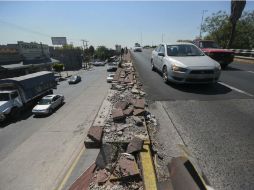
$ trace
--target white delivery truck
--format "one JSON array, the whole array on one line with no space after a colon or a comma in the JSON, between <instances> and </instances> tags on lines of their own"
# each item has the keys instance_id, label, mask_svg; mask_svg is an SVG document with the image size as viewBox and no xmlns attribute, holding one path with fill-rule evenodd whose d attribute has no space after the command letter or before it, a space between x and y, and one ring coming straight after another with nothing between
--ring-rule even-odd
<instances>
[{"instance_id":1,"label":"white delivery truck","mask_svg":"<svg viewBox=\"0 0 254 190\"><path fill-rule=\"evenodd\" d=\"M54 74L48 71L42 71L18 77L2 79L0 81L0 121L4 120L8 117L12 117L17 115L22 108L36 101L41 97L45 95L53 92L53 88L56 88L56 84Z\"/></svg>"}]
</instances>

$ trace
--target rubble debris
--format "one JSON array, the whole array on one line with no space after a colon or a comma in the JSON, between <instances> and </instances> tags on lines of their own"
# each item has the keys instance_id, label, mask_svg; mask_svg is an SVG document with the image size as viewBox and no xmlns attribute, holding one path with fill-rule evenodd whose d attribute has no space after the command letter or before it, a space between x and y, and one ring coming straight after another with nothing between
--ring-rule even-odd
<instances>
[{"instance_id":1,"label":"rubble debris","mask_svg":"<svg viewBox=\"0 0 254 190\"><path fill-rule=\"evenodd\" d=\"M123 111L124 115L129 116L132 114L134 109L133 108L129 108L124 110Z\"/></svg>"},{"instance_id":2,"label":"rubble debris","mask_svg":"<svg viewBox=\"0 0 254 190\"><path fill-rule=\"evenodd\" d=\"M125 116L122 110L123 109L113 109L112 112L112 117L114 121L119 120L121 120L125 118Z\"/></svg>"},{"instance_id":3,"label":"rubble debris","mask_svg":"<svg viewBox=\"0 0 254 190\"><path fill-rule=\"evenodd\" d=\"M140 96L145 96L147 94L145 92L141 91L139 91Z\"/></svg>"},{"instance_id":4,"label":"rubble debris","mask_svg":"<svg viewBox=\"0 0 254 190\"><path fill-rule=\"evenodd\" d=\"M103 133L103 127L97 126L94 126L90 127L90 128L87 135L90 139L96 142L101 143L101 141Z\"/></svg>"},{"instance_id":5,"label":"rubble debris","mask_svg":"<svg viewBox=\"0 0 254 190\"><path fill-rule=\"evenodd\" d=\"M106 143L101 145L100 151L97 157L95 162L97 167L100 169L103 169L108 168L106 169L111 170L112 168L112 163L116 161L118 159L118 155L123 152L124 152L124 150L122 146L118 144L112 144Z\"/></svg>"},{"instance_id":6,"label":"rubble debris","mask_svg":"<svg viewBox=\"0 0 254 190\"><path fill-rule=\"evenodd\" d=\"M126 151L128 153L133 153L141 151L143 149L143 145L144 141L142 139L135 137L134 137L129 144Z\"/></svg>"},{"instance_id":7,"label":"rubble debris","mask_svg":"<svg viewBox=\"0 0 254 190\"><path fill-rule=\"evenodd\" d=\"M95 176L95 181L98 185L102 185L109 179L110 175L111 174L104 169L97 171L96 175Z\"/></svg>"},{"instance_id":8,"label":"rubble debris","mask_svg":"<svg viewBox=\"0 0 254 190\"><path fill-rule=\"evenodd\" d=\"M121 180L131 178L140 178L140 173L137 164L133 155L128 154L124 153L126 154L121 154L121 155L116 164L116 166L115 170L114 170L112 175L114 175L109 179L112 180Z\"/></svg>"},{"instance_id":9,"label":"rubble debris","mask_svg":"<svg viewBox=\"0 0 254 190\"><path fill-rule=\"evenodd\" d=\"M144 109L134 109L133 115L136 116L140 116L144 115L144 111L145 113Z\"/></svg>"},{"instance_id":10,"label":"rubble debris","mask_svg":"<svg viewBox=\"0 0 254 190\"><path fill-rule=\"evenodd\" d=\"M135 124L139 126L143 125L143 121L137 116L134 116L132 117L135 122Z\"/></svg>"},{"instance_id":11,"label":"rubble debris","mask_svg":"<svg viewBox=\"0 0 254 190\"><path fill-rule=\"evenodd\" d=\"M139 90L138 89L133 87L131 91L133 94L139 94Z\"/></svg>"},{"instance_id":12,"label":"rubble debris","mask_svg":"<svg viewBox=\"0 0 254 190\"><path fill-rule=\"evenodd\" d=\"M111 164L111 156L113 152L113 149L111 144L103 144L98 155L96 159L96 166L100 169L104 169L109 164Z\"/></svg>"},{"instance_id":13,"label":"rubble debris","mask_svg":"<svg viewBox=\"0 0 254 190\"><path fill-rule=\"evenodd\" d=\"M127 108L128 104L128 102L124 101L120 101L118 102L113 106L117 109L119 109L123 110Z\"/></svg>"},{"instance_id":14,"label":"rubble debris","mask_svg":"<svg viewBox=\"0 0 254 190\"><path fill-rule=\"evenodd\" d=\"M131 126L128 124L123 124L121 125L117 125L116 130L118 131L122 131L126 128Z\"/></svg>"},{"instance_id":15,"label":"rubble debris","mask_svg":"<svg viewBox=\"0 0 254 190\"><path fill-rule=\"evenodd\" d=\"M143 99L135 99L134 101L133 99L133 104L135 108L137 108L144 109L145 107L145 100Z\"/></svg>"}]
</instances>

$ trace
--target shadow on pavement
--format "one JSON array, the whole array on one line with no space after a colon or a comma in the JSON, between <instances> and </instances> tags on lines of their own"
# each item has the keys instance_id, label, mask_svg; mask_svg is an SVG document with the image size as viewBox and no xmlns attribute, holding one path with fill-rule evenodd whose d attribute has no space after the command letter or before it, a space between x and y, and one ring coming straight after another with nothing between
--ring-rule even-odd
<instances>
[{"instance_id":1,"label":"shadow on pavement","mask_svg":"<svg viewBox=\"0 0 254 190\"><path fill-rule=\"evenodd\" d=\"M28 107L30 108L27 108L19 112L19 114L14 118L8 118L4 121L0 123L0 128L4 128L9 125L15 123L19 122L19 121L28 119L32 114L32 107Z\"/></svg>"},{"instance_id":2,"label":"shadow on pavement","mask_svg":"<svg viewBox=\"0 0 254 190\"><path fill-rule=\"evenodd\" d=\"M212 84L177 84L169 83L169 87L170 86L175 89L185 92L189 93L202 94L207 95L211 95L226 94L232 91L233 90L223 85L218 83Z\"/></svg>"},{"instance_id":3,"label":"shadow on pavement","mask_svg":"<svg viewBox=\"0 0 254 190\"><path fill-rule=\"evenodd\" d=\"M221 71L244 71L244 70L237 68L236 68L232 66L228 66L223 70Z\"/></svg>"}]
</instances>

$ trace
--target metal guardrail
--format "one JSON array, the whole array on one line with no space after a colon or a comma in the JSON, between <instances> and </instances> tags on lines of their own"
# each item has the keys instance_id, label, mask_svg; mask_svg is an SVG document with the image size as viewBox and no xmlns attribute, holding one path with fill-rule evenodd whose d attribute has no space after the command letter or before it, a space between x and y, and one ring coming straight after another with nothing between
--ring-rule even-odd
<instances>
[{"instance_id":1,"label":"metal guardrail","mask_svg":"<svg viewBox=\"0 0 254 190\"><path fill-rule=\"evenodd\" d=\"M242 49L227 49L233 51L236 56L250 57L254 57L254 49L250 50Z\"/></svg>"}]
</instances>

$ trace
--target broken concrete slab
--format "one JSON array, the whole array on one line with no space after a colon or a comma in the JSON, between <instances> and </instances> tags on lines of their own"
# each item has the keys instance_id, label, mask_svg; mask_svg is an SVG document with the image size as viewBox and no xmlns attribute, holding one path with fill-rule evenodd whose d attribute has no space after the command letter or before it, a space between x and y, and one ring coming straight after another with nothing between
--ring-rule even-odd
<instances>
[{"instance_id":1,"label":"broken concrete slab","mask_svg":"<svg viewBox=\"0 0 254 190\"><path fill-rule=\"evenodd\" d=\"M133 108L129 108L124 110L123 111L124 115L128 116L132 115L134 109Z\"/></svg>"},{"instance_id":2,"label":"broken concrete slab","mask_svg":"<svg viewBox=\"0 0 254 190\"><path fill-rule=\"evenodd\" d=\"M101 143L96 142L91 139L87 136L86 135L84 142L86 148L89 149L95 149L100 148Z\"/></svg>"},{"instance_id":3,"label":"broken concrete slab","mask_svg":"<svg viewBox=\"0 0 254 190\"><path fill-rule=\"evenodd\" d=\"M124 153L125 154L122 154L117 162L115 170L114 170L112 175L111 180L123 180L127 178L136 178L134 177L140 178L140 173L137 164L133 155L128 154Z\"/></svg>"},{"instance_id":4,"label":"broken concrete slab","mask_svg":"<svg viewBox=\"0 0 254 190\"><path fill-rule=\"evenodd\" d=\"M124 101L117 101L119 102L115 103L114 107L117 109L122 109L123 110L127 108L128 104L128 102Z\"/></svg>"},{"instance_id":5,"label":"broken concrete slab","mask_svg":"<svg viewBox=\"0 0 254 190\"><path fill-rule=\"evenodd\" d=\"M143 109L134 109L133 115L136 116L140 116L144 115L145 110Z\"/></svg>"},{"instance_id":6,"label":"broken concrete slab","mask_svg":"<svg viewBox=\"0 0 254 190\"><path fill-rule=\"evenodd\" d=\"M100 169L104 169L109 164L111 164L111 156L113 152L113 149L111 144L103 144L98 155L96 159L96 166Z\"/></svg>"},{"instance_id":7,"label":"broken concrete slab","mask_svg":"<svg viewBox=\"0 0 254 190\"><path fill-rule=\"evenodd\" d=\"M142 119L137 116L134 116L132 117L135 122L135 124L139 126L143 125L143 123Z\"/></svg>"},{"instance_id":8,"label":"broken concrete slab","mask_svg":"<svg viewBox=\"0 0 254 190\"><path fill-rule=\"evenodd\" d=\"M97 167L100 169L105 169L105 168L109 170L109 172L112 168L112 163L116 161L118 157L118 153L119 154L125 151L124 150L121 144L117 143L111 143L113 144L106 143L101 145L100 151L97 157L95 162Z\"/></svg>"},{"instance_id":9,"label":"broken concrete slab","mask_svg":"<svg viewBox=\"0 0 254 190\"><path fill-rule=\"evenodd\" d=\"M121 120L125 118L125 116L122 110L123 109L113 109L112 112L112 117L114 121Z\"/></svg>"},{"instance_id":10,"label":"broken concrete slab","mask_svg":"<svg viewBox=\"0 0 254 190\"><path fill-rule=\"evenodd\" d=\"M137 99L133 100L134 104L133 104L135 108L137 108L144 109L145 107L145 100L143 99Z\"/></svg>"},{"instance_id":11,"label":"broken concrete slab","mask_svg":"<svg viewBox=\"0 0 254 190\"><path fill-rule=\"evenodd\" d=\"M96 175L95 176L95 181L98 185L102 185L109 179L110 175L111 174L104 169L97 171Z\"/></svg>"},{"instance_id":12,"label":"broken concrete slab","mask_svg":"<svg viewBox=\"0 0 254 190\"><path fill-rule=\"evenodd\" d=\"M90 127L90 128L87 135L89 138L96 142L101 143L101 141L103 133L103 127L97 126L94 126Z\"/></svg>"},{"instance_id":13,"label":"broken concrete slab","mask_svg":"<svg viewBox=\"0 0 254 190\"><path fill-rule=\"evenodd\" d=\"M127 151L125 152L129 153L133 153L141 151L143 149L143 145L144 141L142 139L135 137L134 137L129 144L127 148Z\"/></svg>"}]
</instances>

